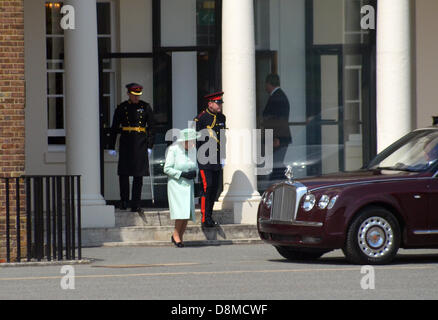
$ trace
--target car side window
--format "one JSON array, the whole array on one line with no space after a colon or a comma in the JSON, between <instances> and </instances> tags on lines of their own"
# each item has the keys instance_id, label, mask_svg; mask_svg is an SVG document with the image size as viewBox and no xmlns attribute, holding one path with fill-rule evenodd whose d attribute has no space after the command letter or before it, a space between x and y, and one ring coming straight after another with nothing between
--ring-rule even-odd
<instances>
[{"instance_id":1,"label":"car side window","mask_svg":"<svg viewBox=\"0 0 438 320\"><path fill-rule=\"evenodd\" d=\"M374 164L372 168L381 169L418 172L427 170L438 161L438 131L434 131L432 132L422 132L413 136L395 149L382 159Z\"/></svg>"}]
</instances>

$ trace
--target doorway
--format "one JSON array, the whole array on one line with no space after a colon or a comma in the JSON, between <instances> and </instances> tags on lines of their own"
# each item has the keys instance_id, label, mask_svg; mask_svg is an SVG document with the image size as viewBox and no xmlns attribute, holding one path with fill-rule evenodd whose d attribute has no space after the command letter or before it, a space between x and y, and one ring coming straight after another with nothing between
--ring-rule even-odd
<instances>
[{"instance_id":1,"label":"doorway","mask_svg":"<svg viewBox=\"0 0 438 320\"><path fill-rule=\"evenodd\" d=\"M354 0L342 2L344 10L350 14L344 17L342 10L332 12L333 17L338 15L345 20L345 25L341 32L327 32L318 18L326 16L324 10L325 2L310 0L306 2L306 118L307 154L307 159L318 159L318 161L311 161L307 168L307 175L311 176L340 171L349 171L359 169L368 163L376 154L375 112L376 102L375 81L376 77L375 62L375 31L355 30L360 12L360 2ZM356 17L354 21L350 21L352 16Z\"/></svg>"},{"instance_id":2,"label":"doorway","mask_svg":"<svg viewBox=\"0 0 438 320\"><path fill-rule=\"evenodd\" d=\"M163 201L167 207L167 177L163 175L165 151L169 141L165 141L166 132L172 128L187 127L187 120L193 120L205 106L204 96L210 92L221 89L221 57L220 53L221 35L221 0L197 0L171 1L151 0L152 16L152 52L102 53L100 57L100 96L101 168L101 192L109 203L119 200L117 169L117 159L111 159L104 151L108 144L108 136L114 110L119 103L127 99L124 86L130 82L138 82L144 86L143 100L152 104L157 124L153 153L153 182L149 177L145 177L143 183L142 206L151 206L153 197L155 205ZM110 79L105 74L109 64L116 70ZM179 24L171 23L179 20ZM186 19L181 19L182 13Z\"/></svg>"},{"instance_id":3,"label":"doorway","mask_svg":"<svg viewBox=\"0 0 438 320\"><path fill-rule=\"evenodd\" d=\"M100 135L101 191L108 203L113 205L119 198L119 185L117 173L118 157L109 156L105 151L109 148L110 129L112 122L112 118L117 105L128 98L126 94L126 83L135 82L142 84L144 88L141 100L148 102L152 105L156 122L154 147L150 162L150 170L154 174L143 177L142 206L149 206L153 203L158 204L167 200L166 192L167 178L163 176L162 171L164 163L163 159L166 147L161 145L165 135L172 125L172 87L171 79L172 75L171 62L171 57L165 53L160 53L155 56L151 53L109 53L100 56L99 62L100 106ZM109 76L105 66L111 66L116 71Z\"/></svg>"}]
</instances>

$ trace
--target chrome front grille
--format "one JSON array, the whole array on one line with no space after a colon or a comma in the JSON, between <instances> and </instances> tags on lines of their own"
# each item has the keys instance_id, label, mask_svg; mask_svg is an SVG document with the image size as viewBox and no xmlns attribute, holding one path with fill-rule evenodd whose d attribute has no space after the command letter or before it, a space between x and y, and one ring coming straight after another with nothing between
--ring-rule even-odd
<instances>
[{"instance_id":1,"label":"chrome front grille","mask_svg":"<svg viewBox=\"0 0 438 320\"><path fill-rule=\"evenodd\" d=\"M292 222L295 220L296 214L297 190L295 186L285 184L274 190L271 214L271 220L275 221L286 222Z\"/></svg>"}]
</instances>

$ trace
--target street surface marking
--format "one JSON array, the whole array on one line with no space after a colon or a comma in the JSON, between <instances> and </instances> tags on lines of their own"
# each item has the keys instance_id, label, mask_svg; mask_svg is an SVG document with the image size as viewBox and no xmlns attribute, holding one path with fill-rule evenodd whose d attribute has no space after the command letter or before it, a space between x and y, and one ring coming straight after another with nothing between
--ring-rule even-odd
<instances>
[{"instance_id":1,"label":"street surface marking","mask_svg":"<svg viewBox=\"0 0 438 320\"><path fill-rule=\"evenodd\" d=\"M201 275L222 275L245 274L268 273L303 273L322 272L345 271L360 271L360 267L348 267L344 268L328 268L306 269L287 269L265 270L245 270L223 271L212 271L204 272L202 271L186 272L151 273L123 274L114 274L92 275L75 275L75 279L84 278L116 278L139 277L177 276L190 275L200 276ZM19 281L38 280L61 279L63 276L42 276L40 277L26 277L4 278L0 278L0 281ZM430 270L437 269L437 267L426 266L424 267L380 267L375 269L382 270Z\"/></svg>"},{"instance_id":2,"label":"street surface marking","mask_svg":"<svg viewBox=\"0 0 438 320\"><path fill-rule=\"evenodd\" d=\"M97 268L132 268L151 267L160 267L179 266L188 266L199 265L202 263L169 263L165 264L147 264L119 265L95 265L90 267Z\"/></svg>"}]
</instances>

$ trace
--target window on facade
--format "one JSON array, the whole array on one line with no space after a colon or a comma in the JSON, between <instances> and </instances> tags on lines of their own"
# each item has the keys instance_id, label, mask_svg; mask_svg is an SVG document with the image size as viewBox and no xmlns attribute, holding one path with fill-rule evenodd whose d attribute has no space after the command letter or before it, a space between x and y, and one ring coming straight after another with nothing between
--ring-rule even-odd
<instances>
[{"instance_id":1,"label":"window on facade","mask_svg":"<svg viewBox=\"0 0 438 320\"><path fill-rule=\"evenodd\" d=\"M196 24L197 32L197 45L216 45L216 5L215 0L196 0L196 12L197 26Z\"/></svg>"},{"instance_id":2,"label":"window on facade","mask_svg":"<svg viewBox=\"0 0 438 320\"><path fill-rule=\"evenodd\" d=\"M64 72L64 32L60 25L62 16L60 12L63 5L63 2L45 2L46 18L46 53L47 75L47 99L48 141L49 145L58 144L65 144L65 125ZM98 46L100 54L111 51L111 47L113 43L112 36L111 2L97 2L97 9L98 35ZM103 62L103 77L104 99L110 100L113 99L114 92L110 84L114 76L114 71L109 60Z\"/></svg>"},{"instance_id":3,"label":"window on facade","mask_svg":"<svg viewBox=\"0 0 438 320\"><path fill-rule=\"evenodd\" d=\"M161 18L161 45L164 47L207 46L212 46L217 45L217 40L218 19L216 15L219 10L217 3L220 0L160 0Z\"/></svg>"},{"instance_id":4,"label":"window on facade","mask_svg":"<svg viewBox=\"0 0 438 320\"><path fill-rule=\"evenodd\" d=\"M49 2L45 4L46 14L46 44L47 78L47 101L48 129L49 143L60 144L65 143L64 122L64 66L63 62L64 56L64 40L63 31L59 23L61 16L60 11L63 3L53 3Z\"/></svg>"},{"instance_id":5,"label":"window on facade","mask_svg":"<svg viewBox=\"0 0 438 320\"><path fill-rule=\"evenodd\" d=\"M361 12L361 8L366 5L370 4L370 0L344 0L345 12L345 20L344 43L367 43L371 32L368 30L364 30L360 28Z\"/></svg>"},{"instance_id":6,"label":"window on facade","mask_svg":"<svg viewBox=\"0 0 438 320\"><path fill-rule=\"evenodd\" d=\"M98 44L99 56L113 51L112 49L114 44L112 26L111 12L112 8L110 2L97 2L97 20ZM100 73L100 77L102 92L103 105L107 106L111 106L111 108L115 108L116 102L116 87L115 83L116 65L111 59L102 59L102 72ZM103 123L105 127L110 127L110 113L112 109L108 110L110 108L103 108Z\"/></svg>"},{"instance_id":7,"label":"window on facade","mask_svg":"<svg viewBox=\"0 0 438 320\"><path fill-rule=\"evenodd\" d=\"M255 45L257 50L268 50L270 47L270 0L253 0L254 6L254 21Z\"/></svg>"}]
</instances>

